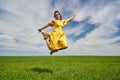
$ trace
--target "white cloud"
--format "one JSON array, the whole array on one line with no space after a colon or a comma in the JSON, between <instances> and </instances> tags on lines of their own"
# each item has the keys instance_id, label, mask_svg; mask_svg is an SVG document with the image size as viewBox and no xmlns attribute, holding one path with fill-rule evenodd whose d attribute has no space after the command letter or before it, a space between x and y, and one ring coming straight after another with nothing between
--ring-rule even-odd
<instances>
[{"instance_id":1,"label":"white cloud","mask_svg":"<svg viewBox=\"0 0 120 80\"><path fill-rule=\"evenodd\" d=\"M1 36L1 40L3 40L6 34L8 36L4 39L6 40L3 44L3 42L0 43L8 49L10 47L14 48L12 49L23 50L37 50L42 51L39 49L41 49L45 50L41 47L43 47L46 45L40 46L37 45L45 43L43 41L43 40L42 36L38 33L37 29L45 23L48 22L51 17L48 17L49 9L50 7L49 0L43 1L35 0L37 1L24 0L18 1L12 0L14 1L7 1L5 2L3 1L4 4L1 4L1 9L5 11L6 13L7 14L2 14L3 18L1 19L0 20L0 33L4 34L2 35ZM10 42L10 41L14 40L12 41L14 42ZM9 45L8 43L9 42Z\"/></svg>"},{"instance_id":2,"label":"white cloud","mask_svg":"<svg viewBox=\"0 0 120 80\"><path fill-rule=\"evenodd\" d=\"M116 44L111 44L113 45L109 44L118 40L120 40L120 37L119 36L114 38L109 38L107 37L112 36L112 34L119 31L119 28L116 27L114 22L115 22L116 19L120 19L119 16L120 11L119 10L115 4L111 3L108 4L102 7L98 10L93 10L91 6L90 8L90 5L86 5L85 7L82 7L82 9L78 9L78 13L79 13L77 17L78 18L75 18L76 21L83 20L87 17L90 16L91 16L90 20L88 21L93 24L94 23L98 23L101 25L96 29L91 32L92 33L87 34L87 35L84 39L80 39L75 42L74 43L71 39L69 42L70 47L68 51L73 52L79 53L77 54L83 53L83 55L87 55L85 54L92 55L90 54L99 55L120 55L119 52L120 52L119 47L120 49L120 45ZM72 29L74 30L74 33L76 33L75 31L79 30L76 28L77 29ZM72 30L71 31L73 32Z\"/></svg>"},{"instance_id":3,"label":"white cloud","mask_svg":"<svg viewBox=\"0 0 120 80\"><path fill-rule=\"evenodd\" d=\"M0 47L1 49L5 49L24 50L31 50L40 51L45 52L43 51L48 51L46 44L41 35L42 34L39 34L37 30L38 28L43 26L44 25L52 19L54 19L53 16L53 11L57 9L62 11L67 10L71 11L72 12L77 12L78 14L74 20L79 22L80 21L84 20L85 18L90 17L91 18L87 21L92 24L97 23L101 24L99 25L100 26L91 32L92 33L87 34L85 38L79 39L75 42L71 39L68 39L69 47L66 51L69 52L78 54L82 53L87 54L93 53L98 55L99 54L103 54L104 56L104 53L109 54L115 54L113 53L120 55L119 52L120 52L119 48L120 46L117 44L111 44L110 46L110 43L120 40L120 38L119 36L114 38L106 38L109 36L114 33L118 31L118 29L114 24L114 23L116 19L120 19L120 12L118 7L120 3L116 1L117 2L112 1L106 3L108 4L102 4L105 2L103 1L98 2L97 0L91 1L90 2L83 5L79 0L69 0L68 2L64 1L55 1L57 2L54 6L54 8L51 4L51 1L53 0L34 0L36 1L28 0L22 0L18 1L14 0L8 1L1 0L0 3L0 8L8 12L7 13L6 15L2 14L2 20L0 17L0 45L5 46L2 48ZM70 29L65 31L67 35L72 33L75 35L73 36L78 36L80 34L84 31L83 26L84 28L84 24L79 26L78 26L75 28ZM63 18L67 16L69 15L63 15ZM93 5L96 3L97 3L97 5ZM68 4L67 6L65 5Z\"/></svg>"},{"instance_id":4,"label":"white cloud","mask_svg":"<svg viewBox=\"0 0 120 80\"><path fill-rule=\"evenodd\" d=\"M0 43L8 42L9 43L14 43L15 42L13 38L11 36L5 35L0 35Z\"/></svg>"},{"instance_id":5,"label":"white cloud","mask_svg":"<svg viewBox=\"0 0 120 80\"><path fill-rule=\"evenodd\" d=\"M84 30L83 31L84 23L83 25L77 26L71 26L74 28L69 28L69 27L68 25L68 30L65 30L66 34L66 35L73 34L73 36L77 36L83 32Z\"/></svg>"}]
</instances>

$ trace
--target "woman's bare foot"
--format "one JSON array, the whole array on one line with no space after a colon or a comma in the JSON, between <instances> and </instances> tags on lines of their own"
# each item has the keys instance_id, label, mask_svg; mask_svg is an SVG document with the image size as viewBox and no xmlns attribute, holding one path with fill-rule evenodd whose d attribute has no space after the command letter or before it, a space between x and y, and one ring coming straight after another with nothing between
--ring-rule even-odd
<instances>
[{"instance_id":1,"label":"woman's bare foot","mask_svg":"<svg viewBox=\"0 0 120 80\"><path fill-rule=\"evenodd\" d=\"M51 55L59 50L51 50L50 52L50 56Z\"/></svg>"}]
</instances>

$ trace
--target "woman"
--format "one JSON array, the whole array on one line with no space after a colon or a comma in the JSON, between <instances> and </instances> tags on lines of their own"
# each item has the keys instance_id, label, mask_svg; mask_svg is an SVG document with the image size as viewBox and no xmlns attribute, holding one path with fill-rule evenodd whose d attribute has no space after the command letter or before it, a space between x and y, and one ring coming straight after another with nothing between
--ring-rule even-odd
<instances>
[{"instance_id":1,"label":"woman","mask_svg":"<svg viewBox=\"0 0 120 80\"><path fill-rule=\"evenodd\" d=\"M59 50L62 50L67 48L68 46L67 45L66 36L64 32L62 30L63 27L77 15L75 14L71 17L67 19L63 20L62 21L62 17L59 11L55 11L54 14L54 16L55 20L53 20L41 28L37 30L39 30L39 32L41 32L44 38L49 49L50 51L51 49L50 54L51 55L55 52ZM55 28L54 29L53 31L52 31L48 34L47 34L41 31L44 29L50 26Z\"/></svg>"}]
</instances>

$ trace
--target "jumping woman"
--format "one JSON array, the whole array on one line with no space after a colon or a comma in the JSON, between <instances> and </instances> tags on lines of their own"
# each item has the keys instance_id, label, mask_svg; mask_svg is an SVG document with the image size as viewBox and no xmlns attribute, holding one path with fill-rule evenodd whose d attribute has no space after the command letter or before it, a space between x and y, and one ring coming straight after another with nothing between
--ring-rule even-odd
<instances>
[{"instance_id":1,"label":"jumping woman","mask_svg":"<svg viewBox=\"0 0 120 80\"><path fill-rule=\"evenodd\" d=\"M58 51L61 50L68 48L66 37L65 33L63 32L62 28L76 16L76 14L75 14L69 18L64 20L62 20L62 16L59 11L56 10L54 13L54 18L56 19L49 22L49 23L42 27L42 28L39 29L38 28L39 32L41 32L43 36L45 41L46 41L47 47L48 45L49 50L51 50L50 53L51 56L53 53ZM48 34L43 32L42 30L49 27L49 26L54 27L54 30L48 33Z\"/></svg>"}]
</instances>

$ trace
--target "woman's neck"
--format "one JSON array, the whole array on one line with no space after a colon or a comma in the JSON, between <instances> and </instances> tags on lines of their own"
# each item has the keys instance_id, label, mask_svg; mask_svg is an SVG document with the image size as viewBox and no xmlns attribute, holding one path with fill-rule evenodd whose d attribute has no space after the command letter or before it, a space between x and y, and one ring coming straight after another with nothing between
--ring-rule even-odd
<instances>
[{"instance_id":1,"label":"woman's neck","mask_svg":"<svg viewBox=\"0 0 120 80\"><path fill-rule=\"evenodd\" d=\"M55 18L56 20L60 20L60 18Z\"/></svg>"}]
</instances>

